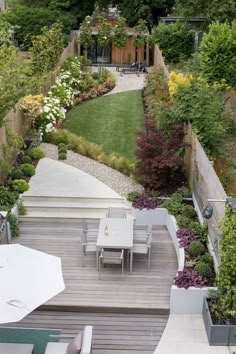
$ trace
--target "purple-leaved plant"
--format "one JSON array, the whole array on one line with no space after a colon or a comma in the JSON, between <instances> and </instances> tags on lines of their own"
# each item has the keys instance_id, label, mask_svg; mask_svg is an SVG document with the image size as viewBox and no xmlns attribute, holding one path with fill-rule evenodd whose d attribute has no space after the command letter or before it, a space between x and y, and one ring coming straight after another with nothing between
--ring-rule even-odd
<instances>
[{"instance_id":1,"label":"purple-leaved plant","mask_svg":"<svg viewBox=\"0 0 236 354\"><path fill-rule=\"evenodd\" d=\"M178 271L178 273L176 277L174 279L174 284L179 288L183 288L187 289L192 286L196 288L201 288L207 285L207 279L203 277L197 272L193 270L188 268L184 268L183 271Z\"/></svg>"},{"instance_id":2,"label":"purple-leaved plant","mask_svg":"<svg viewBox=\"0 0 236 354\"><path fill-rule=\"evenodd\" d=\"M154 209L158 207L158 202L155 198L147 196L148 195L141 195L141 196L134 201L133 200L132 206L136 209L137 209L141 210L145 208L148 209Z\"/></svg>"},{"instance_id":3,"label":"purple-leaved plant","mask_svg":"<svg viewBox=\"0 0 236 354\"><path fill-rule=\"evenodd\" d=\"M178 230L177 229L176 235L179 240L179 247L182 248L182 247L184 248L188 247L191 242L196 240L197 238L195 234L189 229L185 228L183 228Z\"/></svg>"}]
</instances>

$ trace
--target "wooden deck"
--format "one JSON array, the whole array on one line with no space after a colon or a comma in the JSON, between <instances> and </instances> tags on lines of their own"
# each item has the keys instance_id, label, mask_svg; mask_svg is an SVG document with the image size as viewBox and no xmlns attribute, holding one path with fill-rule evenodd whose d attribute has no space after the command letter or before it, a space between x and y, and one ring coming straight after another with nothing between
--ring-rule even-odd
<instances>
[{"instance_id":1,"label":"wooden deck","mask_svg":"<svg viewBox=\"0 0 236 354\"><path fill-rule=\"evenodd\" d=\"M134 314L122 314L82 312L67 312L45 311L35 311L19 322L9 325L10 327L43 328L62 329L62 334L76 334L83 329L85 325L93 325L93 354L153 354L163 332L167 321L168 315Z\"/></svg>"},{"instance_id":2,"label":"wooden deck","mask_svg":"<svg viewBox=\"0 0 236 354\"><path fill-rule=\"evenodd\" d=\"M64 334L75 334L83 329L85 325L93 325L93 354L153 354L163 332L168 319L169 307L170 288L177 270L177 259L172 241L165 227L155 227L153 233L151 268L147 269L147 259L143 256L134 255L133 273L129 274L127 268L123 281L121 277L121 270L119 266L108 266L103 269L101 281L96 267L95 254L84 257L86 266L82 267L81 254L80 225L75 219L64 223L62 219L54 220L35 220L27 221L23 219L20 224L20 237L14 242L48 253L61 257L63 273L66 289L60 294L52 299L39 309L30 314L20 322L11 324L9 326L31 327L38 328L60 328Z\"/></svg>"},{"instance_id":3,"label":"wooden deck","mask_svg":"<svg viewBox=\"0 0 236 354\"><path fill-rule=\"evenodd\" d=\"M61 257L63 273L66 288L63 292L52 299L44 305L44 309L53 309L61 311L68 310L78 310L88 309L93 311L102 311L119 312L122 310L137 313L152 313L167 314L169 311L170 288L177 270L177 260L173 244L169 235L165 227L155 227L153 233L151 264L151 268L147 269L147 261L146 257L134 254L133 273L129 274L127 268L125 275L124 280L121 279L121 270L119 266L108 266L102 270L102 277L99 281L99 275L96 268L95 255L91 254L85 257L85 266L82 268L80 239L78 225L74 223L59 224L54 222L39 223L22 221L20 225L20 237L15 241L38 250Z\"/></svg>"}]
</instances>

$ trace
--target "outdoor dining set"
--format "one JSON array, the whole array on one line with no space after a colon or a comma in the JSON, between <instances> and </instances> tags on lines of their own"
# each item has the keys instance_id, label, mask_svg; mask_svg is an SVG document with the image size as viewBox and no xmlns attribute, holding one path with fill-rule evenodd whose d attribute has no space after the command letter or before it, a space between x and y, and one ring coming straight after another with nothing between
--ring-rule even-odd
<instances>
[{"instance_id":1,"label":"outdoor dining set","mask_svg":"<svg viewBox=\"0 0 236 354\"><path fill-rule=\"evenodd\" d=\"M149 225L137 224L133 219L126 217L125 209L121 208L109 208L105 218L101 218L97 224L91 223L87 220L82 219L81 243L82 241L82 263L84 266L85 256L90 253L96 253L96 265L101 279L101 273L102 265L111 264L121 264L122 277L123 279L125 256L127 259L127 263L129 266L130 273L132 273L133 267L133 254L143 254L148 256L148 267L150 267L152 234L152 229Z\"/></svg>"}]
</instances>

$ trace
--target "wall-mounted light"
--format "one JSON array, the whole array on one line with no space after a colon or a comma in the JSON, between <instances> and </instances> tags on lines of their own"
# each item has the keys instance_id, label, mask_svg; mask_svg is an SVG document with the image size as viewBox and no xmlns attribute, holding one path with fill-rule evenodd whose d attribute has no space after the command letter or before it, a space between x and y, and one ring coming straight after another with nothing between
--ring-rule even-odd
<instances>
[{"instance_id":1,"label":"wall-mounted light","mask_svg":"<svg viewBox=\"0 0 236 354\"><path fill-rule=\"evenodd\" d=\"M212 217L213 213L213 207L209 205L207 205L204 209L202 213L203 217L208 220L209 219Z\"/></svg>"},{"instance_id":2,"label":"wall-mounted light","mask_svg":"<svg viewBox=\"0 0 236 354\"><path fill-rule=\"evenodd\" d=\"M223 200L219 199L207 199L208 202L223 202L228 204L232 209L236 208L236 198L228 197L227 198ZM202 212L202 216L207 220L211 218L213 214L213 208L212 206L208 204L203 210Z\"/></svg>"}]
</instances>

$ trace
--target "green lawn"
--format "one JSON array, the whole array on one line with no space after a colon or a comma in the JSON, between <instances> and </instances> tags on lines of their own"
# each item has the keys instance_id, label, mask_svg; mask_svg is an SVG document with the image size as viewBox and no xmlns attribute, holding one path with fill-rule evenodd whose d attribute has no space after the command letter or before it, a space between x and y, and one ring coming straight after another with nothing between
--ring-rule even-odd
<instances>
[{"instance_id":1,"label":"green lawn","mask_svg":"<svg viewBox=\"0 0 236 354\"><path fill-rule=\"evenodd\" d=\"M130 158L134 158L135 154L136 131L142 127L144 117L141 95L141 90L118 93L113 95L100 97L83 103L74 108L68 112L65 124L65 128L73 133L83 137L92 142L102 145L105 152L108 153L116 152L123 156Z\"/></svg>"}]
</instances>

